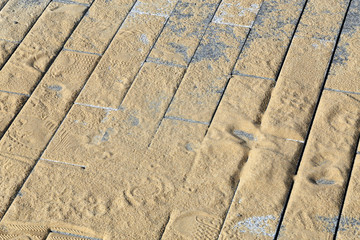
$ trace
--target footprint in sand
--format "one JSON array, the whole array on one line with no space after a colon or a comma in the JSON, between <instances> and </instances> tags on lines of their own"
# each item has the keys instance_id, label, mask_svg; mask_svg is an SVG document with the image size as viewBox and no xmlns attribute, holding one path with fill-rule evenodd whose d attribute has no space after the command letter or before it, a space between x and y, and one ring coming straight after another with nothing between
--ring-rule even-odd
<instances>
[{"instance_id":1,"label":"footprint in sand","mask_svg":"<svg viewBox=\"0 0 360 240\"><path fill-rule=\"evenodd\" d=\"M36 240L41 238L35 237L24 235L21 236L19 236L12 238L9 239L14 240Z\"/></svg>"},{"instance_id":2,"label":"footprint in sand","mask_svg":"<svg viewBox=\"0 0 360 240\"><path fill-rule=\"evenodd\" d=\"M89 229L83 227L75 226L67 224L53 224L49 225L26 223L8 222L0 225L0 240L43 240L47 239L56 240L64 240L93 239L100 240L102 236ZM80 237L72 237L72 235L78 236Z\"/></svg>"},{"instance_id":3,"label":"footprint in sand","mask_svg":"<svg viewBox=\"0 0 360 240\"><path fill-rule=\"evenodd\" d=\"M160 179L156 177L149 177L142 179L139 183L135 185L130 187L125 193L125 195L129 203L133 205L144 205L147 203L155 201L155 199L161 195L165 190L165 183Z\"/></svg>"},{"instance_id":4,"label":"footprint in sand","mask_svg":"<svg viewBox=\"0 0 360 240\"><path fill-rule=\"evenodd\" d=\"M183 214L176 218L173 224L174 229L180 233L185 237L192 239L198 240L211 239L216 239L219 233L221 225L221 219L217 217L201 211L191 211Z\"/></svg>"},{"instance_id":5,"label":"footprint in sand","mask_svg":"<svg viewBox=\"0 0 360 240\"><path fill-rule=\"evenodd\" d=\"M17 123L16 122L18 128L17 130L9 133L9 138L13 143L13 144L37 151L41 150L48 140L52 133L55 129L56 125L52 120L45 120L35 117L31 116L27 116Z\"/></svg>"}]
</instances>

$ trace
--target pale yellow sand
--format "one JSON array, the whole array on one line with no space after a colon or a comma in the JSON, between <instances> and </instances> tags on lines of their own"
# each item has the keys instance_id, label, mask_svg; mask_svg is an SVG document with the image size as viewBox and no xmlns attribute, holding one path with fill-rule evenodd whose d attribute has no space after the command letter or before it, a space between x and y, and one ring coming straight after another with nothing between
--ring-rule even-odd
<instances>
[{"instance_id":1,"label":"pale yellow sand","mask_svg":"<svg viewBox=\"0 0 360 240\"><path fill-rule=\"evenodd\" d=\"M130 239L198 240L207 239L360 239L360 202L359 197L360 73L359 68L360 0L122 0L14 0L0 1L0 240L21 239L43 240Z\"/></svg>"}]
</instances>

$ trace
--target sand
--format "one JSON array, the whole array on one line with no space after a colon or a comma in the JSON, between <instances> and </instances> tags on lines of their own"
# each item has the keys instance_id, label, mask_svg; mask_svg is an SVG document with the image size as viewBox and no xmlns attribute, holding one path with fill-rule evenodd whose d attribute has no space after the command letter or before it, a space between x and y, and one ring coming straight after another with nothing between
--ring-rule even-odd
<instances>
[{"instance_id":1,"label":"sand","mask_svg":"<svg viewBox=\"0 0 360 240\"><path fill-rule=\"evenodd\" d=\"M0 239L67 240L154 239L183 240L222 239L356 239L360 237L359 198L359 181L360 89L358 64L360 27L359 0L326 1L322 0L210 0L55 0L10 0L0 2L0 216Z\"/></svg>"},{"instance_id":2,"label":"sand","mask_svg":"<svg viewBox=\"0 0 360 240\"><path fill-rule=\"evenodd\" d=\"M38 20L33 26L21 43L16 49L1 70L0 77L0 85L2 90L25 94L29 95L37 84L61 49L65 41L69 36L76 24L84 13L86 8L83 6L71 4L54 3L50 3ZM15 28L14 30L18 31L21 29ZM9 56L12 53L8 51Z\"/></svg>"}]
</instances>

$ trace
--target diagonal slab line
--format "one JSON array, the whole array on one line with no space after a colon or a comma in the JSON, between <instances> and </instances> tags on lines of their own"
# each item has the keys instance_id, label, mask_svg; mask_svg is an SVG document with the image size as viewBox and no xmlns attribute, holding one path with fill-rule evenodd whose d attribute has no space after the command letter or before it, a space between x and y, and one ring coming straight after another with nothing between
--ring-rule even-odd
<instances>
[{"instance_id":1,"label":"diagonal slab line","mask_svg":"<svg viewBox=\"0 0 360 240\"><path fill-rule=\"evenodd\" d=\"M15 52L22 42L26 37L29 33L33 27L41 17L45 11L49 6L51 4L52 0L50 0L39 15L35 20L32 25L25 33L22 40L18 42L16 41L10 41L5 39L1 39L3 40L15 43L18 43L14 48L12 51L11 55L5 60L2 66L1 68L0 66L0 71L1 71L3 67L4 67L11 57ZM5 6L8 2L4 5Z\"/></svg>"},{"instance_id":2,"label":"diagonal slab line","mask_svg":"<svg viewBox=\"0 0 360 240\"><path fill-rule=\"evenodd\" d=\"M303 157L306 146L308 142L309 137L314 121L323 91L324 90L326 81L328 77L330 71L331 65L333 61L338 44L339 43L341 34L345 23L346 17L349 11L352 0L349 0L349 4L346 10L343 21L340 28L335 44L333 50L324 79L323 83L321 87L320 92L313 114L304 143L303 147L300 154L299 161L296 167L295 173L294 174L296 175L299 169L301 162L302 157ZM294 185L294 181L290 187L289 192L284 205L284 208L280 216L280 218L277 230L274 239L278 239L282 223L291 195L292 190Z\"/></svg>"},{"instance_id":3,"label":"diagonal slab line","mask_svg":"<svg viewBox=\"0 0 360 240\"><path fill-rule=\"evenodd\" d=\"M230 210L230 208L232 204L235 200L235 194L238 190L240 182L241 181L239 181L236 188L235 189L233 196L231 200L227 211L224 219L220 230L218 236L217 240L220 240L220 237L223 230L225 226L225 222L229 214Z\"/></svg>"},{"instance_id":4,"label":"diagonal slab line","mask_svg":"<svg viewBox=\"0 0 360 240\"><path fill-rule=\"evenodd\" d=\"M1 8L0 6L0 10L1 12L2 8L4 8L9 1L10 0L7 0Z\"/></svg>"},{"instance_id":5,"label":"diagonal slab line","mask_svg":"<svg viewBox=\"0 0 360 240\"><path fill-rule=\"evenodd\" d=\"M170 214L169 214L166 222L163 226L161 230L161 231L160 235L159 240L161 240L165 232L166 228L170 221Z\"/></svg>"},{"instance_id":6,"label":"diagonal slab line","mask_svg":"<svg viewBox=\"0 0 360 240\"><path fill-rule=\"evenodd\" d=\"M65 115L64 117L56 129L54 133L45 147L41 153L40 156L31 169L30 172L25 178L18 191L15 195L15 196L10 203L8 208L5 211L0 221L5 217L8 211L14 202L18 194L23 188L29 178L33 172L38 163L42 157L47 148L62 125L72 108L75 104L73 104ZM107 48L104 50L106 51L125 20L132 9L135 5L137 1L138 0L136 0L127 14L123 21L118 28L118 29L111 40L108 44ZM93 3L94 2L92 2L86 12L82 17L74 28L72 32L69 36L65 42L63 46L65 45L68 39L69 39L76 28L81 21L86 15ZM78 97L84 88L87 82L88 81L86 81L84 85L77 95L75 97L73 103L75 103ZM97 64L99 63L100 59L98 59L97 63L94 67L87 80L90 79L89 78L96 68ZM54 59L50 65L54 62L58 55L54 58ZM35 88L38 87L38 86L41 81L41 79L36 86ZM19 113L13 118L14 120ZM61 51L60 49L59 54Z\"/></svg>"},{"instance_id":7,"label":"diagonal slab line","mask_svg":"<svg viewBox=\"0 0 360 240\"><path fill-rule=\"evenodd\" d=\"M236 60L232 68L230 77L227 80L226 84L216 107L214 112L212 116L208 127L205 133L204 137L206 136L212 123L216 113L222 100L230 81L232 75L234 75L234 72L237 61ZM227 210L227 212L224 219L223 219L220 230L218 234L218 236L217 240L219 240L222 232L225 226L225 223L230 211L230 209L235 197L235 193L237 192L239 185L240 181L239 181L235 190L231 201ZM239 58L241 54L250 35L253 26L256 21L257 17L258 17L262 7L263 7L263 3L262 3L256 16L253 22L253 24L248 32L243 44L240 50L236 59L240 59Z\"/></svg>"},{"instance_id":8,"label":"diagonal slab line","mask_svg":"<svg viewBox=\"0 0 360 240\"><path fill-rule=\"evenodd\" d=\"M228 86L231 78L234 74L235 68L237 62L236 60L231 70L231 73L226 82L217 105L213 113L207 130L206 131L204 136L206 136L214 118L217 111L225 93ZM256 16L251 27L250 28L246 36L236 59L238 60L242 52L249 37L252 30L253 25L254 25L259 14L261 11L262 6L263 8L263 3L262 3Z\"/></svg>"},{"instance_id":9,"label":"diagonal slab line","mask_svg":"<svg viewBox=\"0 0 360 240\"><path fill-rule=\"evenodd\" d=\"M168 17L167 17L165 22L163 26L155 40L146 57L145 58L144 62L141 65L141 66L135 75L133 79L136 79L140 72L145 62L147 62L149 56L156 44L165 28L170 18L173 14L176 8L180 1L178 0ZM118 108L121 109L122 104L128 93L133 85L135 81L132 81L129 87L125 93L123 98Z\"/></svg>"},{"instance_id":10,"label":"diagonal slab line","mask_svg":"<svg viewBox=\"0 0 360 240\"><path fill-rule=\"evenodd\" d=\"M187 72L188 68L192 61L205 35L215 16L223 0L220 0L209 22L200 38L200 40L191 58L188 63L180 81L177 86L169 103L164 113L164 114L159 123L158 126L153 135L148 146L149 147L150 147L154 138L160 127L162 122L166 115L172 103L180 85L181 85L183 79Z\"/></svg>"},{"instance_id":11,"label":"diagonal slab line","mask_svg":"<svg viewBox=\"0 0 360 240\"><path fill-rule=\"evenodd\" d=\"M340 226L341 218L345 202L349 185L351 177L353 172L355 160L356 159L356 155L360 153L356 150L355 149L353 156L351 165L350 169L350 173L347 180L347 185L345 186L344 195L342 200L342 204L340 208L339 214L337 220L336 226L335 227L335 231L334 235L333 240L336 240L337 238L337 234ZM360 134L357 141L358 143L360 140Z\"/></svg>"}]
</instances>

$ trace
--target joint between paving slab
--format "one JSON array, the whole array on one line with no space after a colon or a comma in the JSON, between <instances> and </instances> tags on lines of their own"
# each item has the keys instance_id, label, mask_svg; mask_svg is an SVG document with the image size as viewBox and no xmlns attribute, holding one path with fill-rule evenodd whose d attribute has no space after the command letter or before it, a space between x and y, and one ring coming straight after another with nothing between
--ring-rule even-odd
<instances>
[{"instance_id":1,"label":"joint between paving slab","mask_svg":"<svg viewBox=\"0 0 360 240\"><path fill-rule=\"evenodd\" d=\"M324 42L335 43L336 41L336 39L332 40L325 39L314 37L312 37L300 36L295 33L294 38L310 39L318 40Z\"/></svg>"},{"instance_id":2,"label":"joint between paving slab","mask_svg":"<svg viewBox=\"0 0 360 240\"><path fill-rule=\"evenodd\" d=\"M24 40L33 27L38 21L44 13L49 6L52 1L49 1L47 4L38 16L33 22L31 26L29 26L29 27L23 35L23 38ZM3 67L4 67L15 52L19 46L21 44L22 40L18 41L13 41L14 43L18 43L12 51L11 55L6 59L0 68L0 72L1 71ZM6 5L8 3L7 1ZM7 39L2 39L5 40Z\"/></svg>"},{"instance_id":3,"label":"joint between paving slab","mask_svg":"<svg viewBox=\"0 0 360 240\"><path fill-rule=\"evenodd\" d=\"M31 96L28 94L26 94L14 92L4 90L0 90L0 92L2 92L6 93L19 95L29 97Z\"/></svg>"},{"instance_id":4,"label":"joint between paving slab","mask_svg":"<svg viewBox=\"0 0 360 240\"><path fill-rule=\"evenodd\" d=\"M337 239L337 235L339 231L341 220L341 218L343 211L346 199L349 186L350 182L353 173L356 157L358 152L359 151L355 150L352 160L348 177L344 191L339 213L335 227L334 232L333 239L335 240ZM358 135L357 142L359 142L360 138ZM351 3L351 0L350 0L349 7Z\"/></svg>"},{"instance_id":5,"label":"joint between paving slab","mask_svg":"<svg viewBox=\"0 0 360 240\"><path fill-rule=\"evenodd\" d=\"M329 88L324 88L324 90L338 92L342 93L355 94L360 95L360 92L356 92L341 90Z\"/></svg>"},{"instance_id":6,"label":"joint between paving slab","mask_svg":"<svg viewBox=\"0 0 360 240\"><path fill-rule=\"evenodd\" d=\"M51 162L61 164L72 166L76 167L80 167L80 168L84 169L87 167L84 165L74 164L60 161L43 158L40 158L39 160Z\"/></svg>"},{"instance_id":7,"label":"joint between paving slab","mask_svg":"<svg viewBox=\"0 0 360 240\"><path fill-rule=\"evenodd\" d=\"M170 221L171 215L169 214L166 222L163 226L161 230L160 236L159 239L160 240L162 239L165 233L166 228Z\"/></svg>"},{"instance_id":8,"label":"joint between paving slab","mask_svg":"<svg viewBox=\"0 0 360 240\"><path fill-rule=\"evenodd\" d=\"M78 93L73 102L73 104L65 115L52 136L45 147L40 156L39 160L50 161L58 163L76 166L81 168L85 170L86 166L68 163L42 158L49 145L52 141L54 137L57 133L59 129L63 124L69 113L74 105L81 105L89 107L95 107L107 110L114 110L116 111L118 109L111 109L107 108L107 109L100 107L92 105L82 104L76 103L76 101L81 93L85 87L89 78L88 76L87 81L86 81L81 89ZM102 55L106 52L111 44L111 43L119 31L125 20L137 2L135 1L131 8L113 36L109 42ZM80 51L67 49L63 48L63 50L71 51L90 54L89 53ZM94 67L89 76L90 76L92 75L97 66L98 62L97 63L95 67L94 65ZM37 163L35 163L35 165L33 169L36 167ZM26 181L29 176L28 175L25 181L26 183ZM86 14L82 16L84 17Z\"/></svg>"},{"instance_id":9,"label":"joint between paving slab","mask_svg":"<svg viewBox=\"0 0 360 240\"><path fill-rule=\"evenodd\" d=\"M332 62L335 56L336 49L337 49L344 26L351 4L352 0L349 1L349 2L343 18L342 23L339 29L330 59L327 67L322 85L320 89L319 95L314 109L310 124L309 123L307 134L306 133L304 144L299 156L299 160L296 167L294 174L298 174L298 173L302 160L308 141L313 125L315 118L320 102L325 85L330 72ZM287 208L293 191L294 183L293 181L290 187L288 194L285 201L283 209L281 213L274 239L277 239L279 236L281 228ZM295 31L296 32L299 23L304 11L307 4L308 0L306 0L302 13L298 21ZM334 233L334 240L336 237L337 231L339 227L339 219L338 219ZM346 190L348 186L347 184ZM342 210L343 204L341 208ZM294 36L295 37L296 33Z\"/></svg>"},{"instance_id":10,"label":"joint between paving slab","mask_svg":"<svg viewBox=\"0 0 360 240\"><path fill-rule=\"evenodd\" d=\"M249 37L252 30L250 27L243 42L237 55L235 63L234 63L230 72L230 76L227 80L224 87L217 105L211 117L208 128L207 129L205 132L204 136L206 136L209 130L210 125L211 125L217 111L219 107L230 81L232 75L234 75L235 68L239 58ZM263 3L261 3L261 4L253 22L253 24L255 23L260 11L263 6Z\"/></svg>"},{"instance_id":11,"label":"joint between paving slab","mask_svg":"<svg viewBox=\"0 0 360 240\"><path fill-rule=\"evenodd\" d=\"M17 41L11 40L0 38L0 41L10 42L11 43L20 44L21 42L22 41Z\"/></svg>"},{"instance_id":12,"label":"joint between paving slab","mask_svg":"<svg viewBox=\"0 0 360 240\"><path fill-rule=\"evenodd\" d=\"M56 129L54 133L46 145L43 151L41 152L40 157L34 164L30 170L28 175L26 176L25 177L19 189L11 201L9 205L5 211L2 217L0 217L0 223L3 218L4 218L8 211L11 206L15 200L17 195L22 189L37 165L40 159L44 152L47 148L49 144L52 140L57 132L59 128L62 124L67 116L68 112L64 118L60 123L60 124ZM72 31L64 42L65 43L67 42L79 24L86 15L94 2L95 1L92 1L89 6L89 7L79 20L74 26ZM55 60L58 56L60 54L61 50L60 50L54 58L49 64L45 72L51 67ZM33 26L38 20L50 4L53 1L49 1L49 2L34 23ZM44 76L45 75L43 75L34 88L35 90L39 85L40 83ZM32 28L32 26L26 33L24 38L25 38ZM13 119L12 122L18 115L21 111L22 110L20 110ZM6 61L3 66L7 63L11 56L6 60ZM18 46L14 49L13 53L15 52ZM12 123L6 128L8 129L9 127ZM64 43L62 48L64 48ZM0 70L0 72L2 68L1 66Z\"/></svg>"},{"instance_id":13,"label":"joint between paving slab","mask_svg":"<svg viewBox=\"0 0 360 240\"><path fill-rule=\"evenodd\" d=\"M3 5L4 6L0 7L0 11L4 8L9 1L10 0L6 0Z\"/></svg>"},{"instance_id":14,"label":"joint between paving slab","mask_svg":"<svg viewBox=\"0 0 360 240\"><path fill-rule=\"evenodd\" d=\"M172 120L182 121L192 123L198 124L209 125L209 122L199 121L190 119L180 118L182 117L170 116L166 116L163 118L167 119Z\"/></svg>"},{"instance_id":15,"label":"joint between paving slab","mask_svg":"<svg viewBox=\"0 0 360 240\"><path fill-rule=\"evenodd\" d=\"M88 80L91 77L88 77L86 81L81 89L75 97L75 98L72 105L65 115L48 142L42 152L41 152L39 160L36 162L32 170L37 166L38 161L42 160L56 162L75 166L80 167L84 169L87 167L85 166L61 162L53 160L42 158L49 145L52 141L54 137L57 133L59 129L63 124L68 115L72 108L76 103L76 101L86 85ZM103 53L105 53L108 49L111 44L111 43L116 35L123 24L126 18L136 3L136 0L127 14L123 21L118 28L116 32L111 39L108 44ZM77 52L89 54L90 53L80 51L67 49L63 48L62 50L68 51L72 51ZM90 74L88 75L91 76L96 68L99 61L98 60L96 64L93 68ZM30 175L30 174L29 174L25 180L25 183ZM82 18L83 20L83 17L87 14L84 14ZM92 5L93 1L91 4ZM94 54L97 55L99 54Z\"/></svg>"},{"instance_id":16,"label":"joint between paving slab","mask_svg":"<svg viewBox=\"0 0 360 240\"><path fill-rule=\"evenodd\" d=\"M158 131L162 123L162 122L166 115L171 105L179 87L180 86L185 75L187 71L188 67L191 63L193 59L196 54L197 50L199 47L203 38L206 33L206 32L214 18L215 15L221 4L222 0L220 0L212 16L201 37L197 46L194 51L194 53L191 57L189 62L188 62L180 81L176 88L164 114L159 123L148 145L148 147L150 147L152 143L154 138ZM177 4L181 1L178 1L175 7L171 13L172 16L172 14L176 8ZM167 24L168 20L167 18L167 20L161 32L162 32ZM148 57L147 55L146 60L148 60L150 53L149 51ZM153 48L155 45L154 43L154 45Z\"/></svg>"},{"instance_id":17,"label":"joint between paving slab","mask_svg":"<svg viewBox=\"0 0 360 240\"><path fill-rule=\"evenodd\" d=\"M232 74L232 75L239 76L249 77L261 79L273 81L277 81L275 79L271 78L262 77L254 75L243 74L237 71L234 71Z\"/></svg>"},{"instance_id":18,"label":"joint between paving slab","mask_svg":"<svg viewBox=\"0 0 360 240\"><path fill-rule=\"evenodd\" d=\"M121 107L125 98L132 87L143 66L144 64L144 63L148 62L148 59L157 42L165 28L170 18L173 14L176 8L180 1L177 1L177 2L169 15L168 19L167 17L160 31L156 37L153 44L149 50L148 54L146 56L144 61L142 62L140 67L135 75L132 79L133 80L130 85L128 89L127 89L121 102L119 106L119 109L123 108Z\"/></svg>"},{"instance_id":19,"label":"joint between paving slab","mask_svg":"<svg viewBox=\"0 0 360 240\"><path fill-rule=\"evenodd\" d=\"M74 1L68 0L53 0L53 2L57 2L67 4L74 4L78 5L85 6L89 7L90 5L91 4L82 3Z\"/></svg>"},{"instance_id":20,"label":"joint between paving slab","mask_svg":"<svg viewBox=\"0 0 360 240\"><path fill-rule=\"evenodd\" d=\"M144 15L158 16L159 17L169 18L169 15L164 14L156 13L145 12L137 10L133 10L129 13L134 13Z\"/></svg>"},{"instance_id":21,"label":"joint between paving slab","mask_svg":"<svg viewBox=\"0 0 360 240\"><path fill-rule=\"evenodd\" d=\"M121 22L119 26L110 40L108 44L102 54L103 55L109 48L111 44L115 38L122 27L124 23L128 17L131 12L132 12L134 8L137 3L137 0L135 0L133 4L125 16L122 22Z\"/></svg>"},{"instance_id":22,"label":"joint between paving slab","mask_svg":"<svg viewBox=\"0 0 360 240\"><path fill-rule=\"evenodd\" d=\"M237 186L235 190L232 198L227 211L224 219L223 220L221 228L218 235L217 240L220 240L220 237L223 230L224 229L226 220L230 212L230 208L231 208L233 201L234 203L236 193L237 193L240 183L240 181L238 181Z\"/></svg>"},{"instance_id":23,"label":"joint between paving slab","mask_svg":"<svg viewBox=\"0 0 360 240\"><path fill-rule=\"evenodd\" d=\"M102 54L90 52L83 51L71 49L65 48L63 48L63 51L67 51L76 52L78 53L91 55L102 56Z\"/></svg>"},{"instance_id":24,"label":"joint between paving slab","mask_svg":"<svg viewBox=\"0 0 360 240\"><path fill-rule=\"evenodd\" d=\"M172 62L163 61L159 59L149 58L148 58L144 61L146 62L157 63L155 64L170 66L172 67L187 68L187 66L179 64L171 63Z\"/></svg>"},{"instance_id":25,"label":"joint between paving slab","mask_svg":"<svg viewBox=\"0 0 360 240\"><path fill-rule=\"evenodd\" d=\"M276 74L275 81L277 81L280 75L280 73L284 64L289 51L293 41L294 37L296 36L297 30L303 15L305 11L306 5L307 7L308 0L305 0L303 7L298 18L294 28L291 36L290 39L289 43L287 47L283 58L279 68Z\"/></svg>"},{"instance_id":26,"label":"joint between paving slab","mask_svg":"<svg viewBox=\"0 0 360 240\"><path fill-rule=\"evenodd\" d=\"M213 21L212 22L212 23L226 25L238 27L251 28L252 28L253 24L251 25L242 25L233 23L225 22L215 21L217 20Z\"/></svg>"},{"instance_id":27,"label":"joint between paving slab","mask_svg":"<svg viewBox=\"0 0 360 240\"><path fill-rule=\"evenodd\" d=\"M75 102L74 105L78 105L88 107L101 109L113 111L118 111L119 109L107 107L105 107L94 105L81 103Z\"/></svg>"},{"instance_id":28,"label":"joint between paving slab","mask_svg":"<svg viewBox=\"0 0 360 240\"><path fill-rule=\"evenodd\" d=\"M81 238L85 239L94 240L104 240L100 238L89 237L81 235L64 232L58 231L52 231L49 233L54 233L68 236Z\"/></svg>"},{"instance_id":29,"label":"joint between paving slab","mask_svg":"<svg viewBox=\"0 0 360 240\"><path fill-rule=\"evenodd\" d=\"M179 88L187 72L189 66L192 62L201 43L205 35L219 8L223 0L220 0L213 13L210 20L207 25L203 32L195 49L192 56L191 57L186 66L182 76L174 92L172 97L169 102L163 116L162 117L154 133L153 134L149 144L148 143L148 147L150 147L152 143L154 138L158 131L162 123L162 122L166 115L169 110L170 107ZM179 3L180 1L176 2ZM148 58L147 56L146 60ZM209 125L211 123L210 121ZM174 10L176 7L175 5L175 7Z\"/></svg>"},{"instance_id":30,"label":"joint between paving slab","mask_svg":"<svg viewBox=\"0 0 360 240\"><path fill-rule=\"evenodd\" d=\"M293 139L285 138L286 141L291 141L300 143L304 144L306 142L302 140L297 140Z\"/></svg>"},{"instance_id":31,"label":"joint between paving slab","mask_svg":"<svg viewBox=\"0 0 360 240\"><path fill-rule=\"evenodd\" d=\"M277 136L272 134L268 134L275 138L280 139L287 141L291 141L300 143L304 144L306 142L304 140L300 140L288 138Z\"/></svg>"},{"instance_id":32,"label":"joint between paving slab","mask_svg":"<svg viewBox=\"0 0 360 240\"><path fill-rule=\"evenodd\" d=\"M96 55L102 57L106 52L109 48L111 44L123 25L125 21L133 9L137 2L137 0L133 2L133 4L123 20L110 40L107 45L105 49L102 54L95 53L91 53L82 51L67 49L63 48L63 50L72 51L81 53L90 54ZM81 93L87 84L88 81L90 77L93 73L97 67L99 60L94 67L86 81L76 97L74 102L73 105L80 105L88 107L97 108L106 110L111 111L117 111L121 108L117 109L104 107L88 104L78 103L76 101L78 97ZM64 121L67 116L67 113L65 117L63 120ZM69 111L70 111L72 107L71 107ZM85 16L88 12L84 15ZM93 3L92 1L91 5ZM60 126L62 124L61 122Z\"/></svg>"},{"instance_id":33,"label":"joint between paving slab","mask_svg":"<svg viewBox=\"0 0 360 240\"><path fill-rule=\"evenodd\" d=\"M5 210L2 216L0 216L0 223L1 223L3 219L4 219L8 212L11 206L19 194L22 190L25 184L29 177L34 171L35 165L30 171L28 175L25 178L21 184L20 188L17 190L9 204Z\"/></svg>"},{"instance_id":34,"label":"joint between paving slab","mask_svg":"<svg viewBox=\"0 0 360 240\"><path fill-rule=\"evenodd\" d=\"M61 52L63 50L66 43L70 38L79 24L86 15L88 13L89 9L92 5L94 1L92 1L89 5L86 11L81 17L75 24L72 29L71 32L66 38L62 45L61 49L57 51L56 55L54 56L52 60L51 59L46 67L46 69L39 80L36 84L34 88L35 89L40 83L47 72L50 68ZM0 69L5 66L5 65L10 58L12 56L10 56L3 65ZM50 4L51 3L49 3L43 12L45 11ZM19 45L14 49L14 50L12 54L16 51L16 49ZM30 30L27 32L30 32L31 28ZM25 39L26 35L24 38ZM20 43L22 42L21 40ZM52 2L51 0L50 2Z\"/></svg>"}]
</instances>

